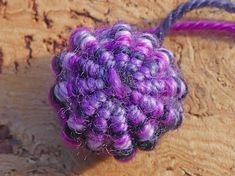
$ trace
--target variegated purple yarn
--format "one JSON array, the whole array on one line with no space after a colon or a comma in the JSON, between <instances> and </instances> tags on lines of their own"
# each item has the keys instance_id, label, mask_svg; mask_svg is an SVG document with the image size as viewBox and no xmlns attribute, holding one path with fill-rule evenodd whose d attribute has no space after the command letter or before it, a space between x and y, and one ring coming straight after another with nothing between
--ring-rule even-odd
<instances>
[{"instance_id":1,"label":"variegated purple yarn","mask_svg":"<svg viewBox=\"0 0 235 176\"><path fill-rule=\"evenodd\" d=\"M63 128L62 135L66 142L73 146L78 146L83 145L92 151L107 151L119 160L127 160L131 158L137 149L144 150L152 150L161 135L169 130L178 128L181 123L183 115L182 101L187 93L187 87L179 71L172 53L166 49L161 47L167 32L171 29L175 30L196 29L224 30L234 32L234 23L201 21L191 21L174 24L179 19L186 13L194 9L209 7L219 8L231 13L235 13L235 4L229 1L223 0L189 0L188 2L180 4L176 9L172 10L166 18L162 20L158 28L150 32L139 32L133 27L125 23L119 23L115 24L110 28L106 28L94 30L83 28L78 28L71 34L69 42L69 47L63 52L54 57L52 63L52 67L56 77L55 85L51 88L50 95L50 100L58 114L59 119Z\"/></svg>"},{"instance_id":2,"label":"variegated purple yarn","mask_svg":"<svg viewBox=\"0 0 235 176\"><path fill-rule=\"evenodd\" d=\"M119 160L127 160L134 154L137 148L143 150L152 150L160 136L168 130L175 129L182 123L182 101L187 93L187 87L178 70L173 54L165 48L160 47L158 39L154 35L149 33L139 32L133 27L124 23L117 23L110 28L100 29L93 31L89 29L81 28L76 29L70 36L69 45L68 49L58 55L53 59L52 66L57 78L55 84L51 90L51 100L58 113L64 129L64 138L74 145L84 145L92 151L102 151L106 150Z\"/></svg>"}]
</instances>

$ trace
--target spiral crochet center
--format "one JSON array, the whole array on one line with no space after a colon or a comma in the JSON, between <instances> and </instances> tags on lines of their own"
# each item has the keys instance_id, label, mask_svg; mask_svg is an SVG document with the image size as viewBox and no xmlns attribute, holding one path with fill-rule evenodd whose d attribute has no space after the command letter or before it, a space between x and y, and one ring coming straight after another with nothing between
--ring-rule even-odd
<instances>
[{"instance_id":1,"label":"spiral crochet center","mask_svg":"<svg viewBox=\"0 0 235 176\"><path fill-rule=\"evenodd\" d=\"M139 32L133 27L125 23L116 23L110 28L106 28L98 29L93 31L85 28L77 28L71 35L69 41L69 46L67 50L57 55L53 60L52 65L56 78L55 84L51 90L51 99L58 113L60 119L64 127L63 132L65 140L72 142L74 145L79 144L85 145L89 150L96 151L108 150L116 159L123 160L129 159L135 152L137 148L144 150L152 150L160 136L168 130L177 128L182 123L182 100L187 93L187 88L185 83L181 76L172 53L166 49L159 46L159 42L155 36L149 33Z\"/></svg>"}]
</instances>

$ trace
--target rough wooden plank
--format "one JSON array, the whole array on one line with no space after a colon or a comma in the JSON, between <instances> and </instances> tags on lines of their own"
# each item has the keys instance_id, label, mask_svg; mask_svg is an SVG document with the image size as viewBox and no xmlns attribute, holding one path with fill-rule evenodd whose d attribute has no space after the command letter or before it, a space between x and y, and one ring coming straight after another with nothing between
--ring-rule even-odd
<instances>
[{"instance_id":1,"label":"rough wooden plank","mask_svg":"<svg viewBox=\"0 0 235 176\"><path fill-rule=\"evenodd\" d=\"M140 28L153 26L173 8L182 1L178 0L161 1L157 0L142 1L122 0L113 1L109 0L49 0L0 0L0 7L0 85L1 96L0 105L0 175L77 175L87 176L92 175L161 175L194 176L208 176L235 175L235 92L235 70L235 54L234 39L228 35L224 37L215 33L209 33L203 32L200 37L196 32L192 36L184 32L180 35L169 36L164 45L175 53L180 67L189 85L189 94L184 104L185 112L185 117L182 127L175 131L169 133L161 139L156 150L149 152L139 152L135 159L125 164L121 164L113 159L100 156L95 156L84 150L70 151L61 141L59 137L59 127L56 121L53 111L48 104L47 97L48 90L53 81L49 64L53 54L61 50L66 44L66 38L71 30L76 26L84 25L90 27L111 24L118 20L124 20L136 25ZM216 10L203 9L194 11L184 18L201 18L235 20L235 16Z\"/></svg>"}]
</instances>

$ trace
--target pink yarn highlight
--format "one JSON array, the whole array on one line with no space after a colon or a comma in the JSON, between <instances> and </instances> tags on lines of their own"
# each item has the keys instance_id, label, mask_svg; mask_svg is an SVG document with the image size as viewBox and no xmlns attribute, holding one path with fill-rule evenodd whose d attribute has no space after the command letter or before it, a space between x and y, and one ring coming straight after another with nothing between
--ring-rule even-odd
<instances>
[{"instance_id":1,"label":"pink yarn highlight","mask_svg":"<svg viewBox=\"0 0 235 176\"><path fill-rule=\"evenodd\" d=\"M214 21L204 20L201 20L197 21L181 21L176 23L171 27L171 31L191 30L212 30L225 31L233 33L235 33L235 23L223 21Z\"/></svg>"},{"instance_id":2,"label":"pink yarn highlight","mask_svg":"<svg viewBox=\"0 0 235 176\"><path fill-rule=\"evenodd\" d=\"M72 140L66 135L64 131L62 131L61 130L60 135L66 145L72 149L76 149L79 148L82 144L82 142L80 141L76 141Z\"/></svg>"}]
</instances>

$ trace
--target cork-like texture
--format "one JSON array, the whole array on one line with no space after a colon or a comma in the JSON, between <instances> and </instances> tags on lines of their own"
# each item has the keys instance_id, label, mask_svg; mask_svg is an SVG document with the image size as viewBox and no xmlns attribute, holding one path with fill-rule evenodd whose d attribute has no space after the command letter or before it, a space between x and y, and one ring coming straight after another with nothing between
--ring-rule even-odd
<instances>
[{"instance_id":1,"label":"cork-like texture","mask_svg":"<svg viewBox=\"0 0 235 176\"><path fill-rule=\"evenodd\" d=\"M67 175L76 176L80 175L85 176L97 175L108 176L150 175L159 176L167 175L172 176L219 176L223 175L230 176L235 175L235 58L234 35L211 32L184 32L167 36L164 46L172 51L175 55L189 88L189 93L184 103L185 117L182 126L178 129L168 133L162 137L154 151L148 152L138 152L134 159L125 164L115 161L112 157L96 156L83 149L77 150L70 150L59 138L60 129L52 109L49 105L47 97L49 88L52 84L54 79L50 69L51 57L66 45L66 40L71 30L77 26L95 27L105 25L110 25L120 20L128 22L135 25L141 29L156 26L167 13L183 1L179 0L170 0L166 1L158 0L65 0L0 0L0 90L1 94L0 101L0 175L13 176L35 175L40 176L62 176ZM235 21L235 15L218 10L208 8L191 12L183 19L214 19Z\"/></svg>"}]
</instances>

